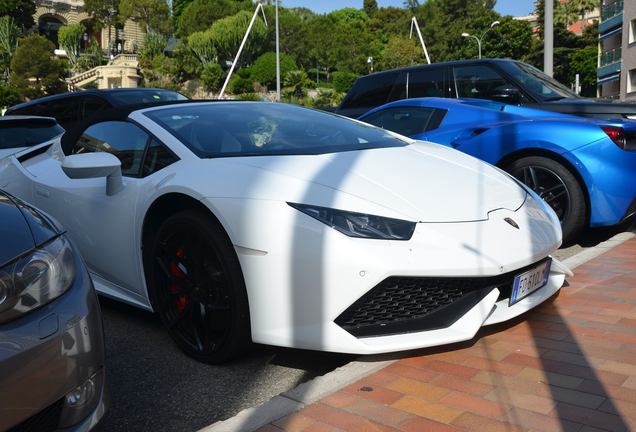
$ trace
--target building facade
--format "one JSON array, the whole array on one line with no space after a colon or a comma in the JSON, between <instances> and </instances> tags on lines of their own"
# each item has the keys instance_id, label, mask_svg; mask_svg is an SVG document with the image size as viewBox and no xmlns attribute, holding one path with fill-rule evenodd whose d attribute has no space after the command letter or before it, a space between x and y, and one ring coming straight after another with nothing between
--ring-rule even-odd
<instances>
[{"instance_id":1,"label":"building facade","mask_svg":"<svg viewBox=\"0 0 636 432\"><path fill-rule=\"evenodd\" d=\"M84 25L87 29L84 38L81 42L81 50L84 51L90 44L94 36L106 54L128 53L136 51L139 46L143 46L145 35L139 28L138 24L130 19L126 21L123 29L103 29L99 32L94 31L89 16L84 10L84 0L35 0L36 10L34 17L37 32L53 42L57 48L61 48L57 38L57 33L62 26L79 23Z\"/></svg>"},{"instance_id":2,"label":"building facade","mask_svg":"<svg viewBox=\"0 0 636 432\"><path fill-rule=\"evenodd\" d=\"M636 0L601 0L601 21L599 25L599 59L597 75L597 93L599 97L622 99L636 99Z\"/></svg>"}]
</instances>

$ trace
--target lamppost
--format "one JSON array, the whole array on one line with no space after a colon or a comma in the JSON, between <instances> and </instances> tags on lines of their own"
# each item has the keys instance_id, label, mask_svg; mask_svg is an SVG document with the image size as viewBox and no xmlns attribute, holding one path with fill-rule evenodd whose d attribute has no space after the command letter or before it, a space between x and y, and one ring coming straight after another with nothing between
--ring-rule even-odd
<instances>
[{"instance_id":1,"label":"lamppost","mask_svg":"<svg viewBox=\"0 0 636 432\"><path fill-rule=\"evenodd\" d=\"M480 38L478 38L475 36L471 35L467 33L462 33L461 37L469 37L473 38L477 41L478 45L479 53L479 59L481 59L481 42L486 33L492 29L492 28L501 23L498 21L494 21L486 31L482 34Z\"/></svg>"},{"instance_id":2,"label":"lamppost","mask_svg":"<svg viewBox=\"0 0 636 432\"><path fill-rule=\"evenodd\" d=\"M84 48L85 52L87 52L88 44L87 45L88 37L88 36L86 32L83 35L84 44Z\"/></svg>"},{"instance_id":3,"label":"lamppost","mask_svg":"<svg viewBox=\"0 0 636 432\"><path fill-rule=\"evenodd\" d=\"M368 57L368 58L367 62L370 63L371 67L370 71L372 71L369 73L373 74L373 57Z\"/></svg>"}]
</instances>

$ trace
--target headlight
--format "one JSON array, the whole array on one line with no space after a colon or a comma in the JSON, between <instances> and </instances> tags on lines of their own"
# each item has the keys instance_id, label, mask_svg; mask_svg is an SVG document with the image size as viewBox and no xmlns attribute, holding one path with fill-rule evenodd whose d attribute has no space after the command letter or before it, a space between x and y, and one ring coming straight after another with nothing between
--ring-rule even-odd
<instances>
[{"instance_id":1,"label":"headlight","mask_svg":"<svg viewBox=\"0 0 636 432\"><path fill-rule=\"evenodd\" d=\"M11 320L22 314L27 313L48 303L66 292L73 283L75 276L75 263L69 242L63 237L59 237L23 258L0 269L0 323Z\"/></svg>"},{"instance_id":2,"label":"headlight","mask_svg":"<svg viewBox=\"0 0 636 432\"><path fill-rule=\"evenodd\" d=\"M409 240L412 236L417 223L402 220L367 214L346 211L323 207L292 203L287 203L292 207L318 220L350 237L373 239L398 240Z\"/></svg>"}]
</instances>

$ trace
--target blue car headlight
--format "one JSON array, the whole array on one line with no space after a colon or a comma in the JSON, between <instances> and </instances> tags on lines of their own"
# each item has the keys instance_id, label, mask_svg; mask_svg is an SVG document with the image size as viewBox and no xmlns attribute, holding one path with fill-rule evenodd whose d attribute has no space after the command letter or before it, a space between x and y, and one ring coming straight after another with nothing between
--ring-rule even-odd
<instances>
[{"instance_id":1,"label":"blue car headlight","mask_svg":"<svg viewBox=\"0 0 636 432\"><path fill-rule=\"evenodd\" d=\"M40 307L59 297L70 288L74 281L75 275L75 261L70 244L64 237L60 236L16 261L11 263L0 269L0 323L6 322Z\"/></svg>"},{"instance_id":2,"label":"blue car headlight","mask_svg":"<svg viewBox=\"0 0 636 432\"><path fill-rule=\"evenodd\" d=\"M309 205L293 203L287 203L292 207L318 220L344 234L350 237L370 239L397 240L409 240L412 236L415 229L416 223L408 221L380 216Z\"/></svg>"}]
</instances>

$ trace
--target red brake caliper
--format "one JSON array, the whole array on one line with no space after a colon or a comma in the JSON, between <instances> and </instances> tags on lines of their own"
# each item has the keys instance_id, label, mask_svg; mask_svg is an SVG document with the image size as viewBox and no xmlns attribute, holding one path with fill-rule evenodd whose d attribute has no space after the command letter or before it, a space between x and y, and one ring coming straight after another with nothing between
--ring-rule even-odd
<instances>
[{"instance_id":1,"label":"red brake caliper","mask_svg":"<svg viewBox=\"0 0 636 432\"><path fill-rule=\"evenodd\" d=\"M177 296L176 300L176 304L179 312L183 310L189 301L189 296L185 292ZM186 274L178 267L177 263L173 262L171 264L171 270L172 274L179 278L186 278ZM182 289L178 284L172 283L171 289L174 292L178 291ZM177 253L178 258L183 258L183 247L181 247Z\"/></svg>"}]
</instances>

